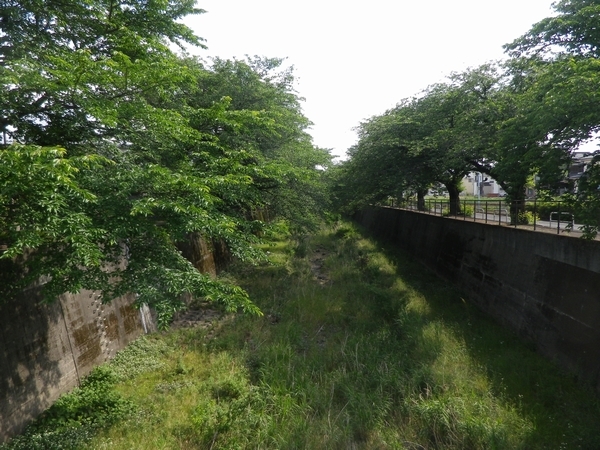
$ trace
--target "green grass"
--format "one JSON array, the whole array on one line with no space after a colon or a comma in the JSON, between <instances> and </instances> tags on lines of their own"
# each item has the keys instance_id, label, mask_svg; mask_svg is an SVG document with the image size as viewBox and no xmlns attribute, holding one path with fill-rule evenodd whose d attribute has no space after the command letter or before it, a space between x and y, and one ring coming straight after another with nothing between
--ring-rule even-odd
<instances>
[{"instance_id":1,"label":"green grass","mask_svg":"<svg viewBox=\"0 0 600 450\"><path fill-rule=\"evenodd\" d=\"M66 441L60 434L40 448L141 449L323 449L600 449L600 408L597 396L532 351L529 347L479 313L461 294L429 273L407 255L387 249L383 243L363 237L360 231L347 224L292 242L281 238L265 246L273 262L257 267L234 266L227 276L241 283L264 312L264 317L237 316L228 318L214 331L196 329L175 331L143 338L119 354L109 367L114 376L110 391L116 420L103 420L86 429L85 420L70 422L69 434L81 432L81 439ZM317 249L327 253L322 267L330 281L319 285L311 269L311 259ZM35 439L43 432L43 421L25 434L20 448L26 448L26 438Z\"/></svg>"}]
</instances>

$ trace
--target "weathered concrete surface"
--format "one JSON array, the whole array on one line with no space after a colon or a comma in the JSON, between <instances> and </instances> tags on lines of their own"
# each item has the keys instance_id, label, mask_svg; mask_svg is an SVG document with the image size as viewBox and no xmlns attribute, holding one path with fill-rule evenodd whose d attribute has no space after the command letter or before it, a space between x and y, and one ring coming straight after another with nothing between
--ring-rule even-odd
<instances>
[{"instance_id":1,"label":"weathered concrete surface","mask_svg":"<svg viewBox=\"0 0 600 450\"><path fill-rule=\"evenodd\" d=\"M600 390L600 242L531 231L445 218L414 212L382 207L367 207L357 216L357 220L377 235L396 243L438 274L451 281L467 294L480 308L536 345L539 352L551 358Z\"/></svg>"},{"instance_id":2,"label":"weathered concrete surface","mask_svg":"<svg viewBox=\"0 0 600 450\"><path fill-rule=\"evenodd\" d=\"M106 305L102 304L95 292L83 291L76 295L66 294L53 304L42 304L36 288L22 292L20 297L0 304L0 442L22 431L25 425L51 405L59 396L77 386L82 378L96 366L105 362L130 342L145 332L141 314L146 314L145 324L147 331L152 331L152 322L147 309L138 310L133 306L134 296L121 297Z\"/></svg>"},{"instance_id":3,"label":"weathered concrete surface","mask_svg":"<svg viewBox=\"0 0 600 450\"><path fill-rule=\"evenodd\" d=\"M186 238L186 240L178 243L176 247L181 251L183 256L191 262L199 272L215 275L225 268L231 259L231 255L227 246L223 241L212 241L204 239L199 233L190 233Z\"/></svg>"},{"instance_id":4,"label":"weathered concrete surface","mask_svg":"<svg viewBox=\"0 0 600 450\"><path fill-rule=\"evenodd\" d=\"M6 301L0 300L0 443L22 431L25 425L46 409L62 394L71 390L95 367L112 358L116 352L141 335L155 330L155 323L147 307L136 309L133 305L135 298L133 294L113 300L110 304L102 304L96 292L82 291L76 295L66 294L53 304L42 304L37 289L33 288L21 293L17 298ZM231 256L224 242L207 242L198 234L191 234L186 241L180 244L180 249L185 257L189 259L200 272L214 275L228 264ZM0 268L0 282L8 282L15 273L15 266L4 261Z\"/></svg>"}]
</instances>

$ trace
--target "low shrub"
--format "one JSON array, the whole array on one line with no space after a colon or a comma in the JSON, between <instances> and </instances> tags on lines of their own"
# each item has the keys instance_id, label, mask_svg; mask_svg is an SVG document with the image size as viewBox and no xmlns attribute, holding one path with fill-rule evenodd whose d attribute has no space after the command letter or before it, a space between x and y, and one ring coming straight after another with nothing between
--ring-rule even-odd
<instances>
[{"instance_id":1,"label":"low shrub","mask_svg":"<svg viewBox=\"0 0 600 450\"><path fill-rule=\"evenodd\" d=\"M521 224L525 225L532 224L540 220L540 217L535 215L532 211L527 210L518 214L518 223Z\"/></svg>"},{"instance_id":2,"label":"low shrub","mask_svg":"<svg viewBox=\"0 0 600 450\"><path fill-rule=\"evenodd\" d=\"M6 444L0 446L1 450L71 449L80 447L87 441L93 437L97 429L111 425L123 419L133 411L132 403L124 399L114 388L118 377L111 367L106 365L95 368L82 383L80 387L62 396L31 425L26 429L25 433Z\"/></svg>"},{"instance_id":3,"label":"low shrub","mask_svg":"<svg viewBox=\"0 0 600 450\"><path fill-rule=\"evenodd\" d=\"M570 211L569 207L565 204L560 202L539 202L531 203L531 202L526 204L525 208L526 212L530 212L537 215L539 221L540 220L549 221L552 212L568 212Z\"/></svg>"}]
</instances>

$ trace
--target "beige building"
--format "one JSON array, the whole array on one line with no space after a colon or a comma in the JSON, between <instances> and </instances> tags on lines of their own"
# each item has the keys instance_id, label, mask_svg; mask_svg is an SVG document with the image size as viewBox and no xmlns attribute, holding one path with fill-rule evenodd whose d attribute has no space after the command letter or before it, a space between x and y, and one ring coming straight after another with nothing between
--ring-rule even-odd
<instances>
[{"instance_id":1,"label":"beige building","mask_svg":"<svg viewBox=\"0 0 600 450\"><path fill-rule=\"evenodd\" d=\"M505 193L498 183L488 175L477 172L472 172L463 178L463 183L464 189L461 193L461 195L478 197L503 197Z\"/></svg>"}]
</instances>

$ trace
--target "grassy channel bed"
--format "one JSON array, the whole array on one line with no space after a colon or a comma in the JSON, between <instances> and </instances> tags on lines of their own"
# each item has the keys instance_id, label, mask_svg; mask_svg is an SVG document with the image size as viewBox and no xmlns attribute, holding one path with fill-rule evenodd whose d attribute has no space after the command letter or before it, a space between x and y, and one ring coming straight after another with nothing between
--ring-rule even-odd
<instances>
[{"instance_id":1,"label":"grassy channel bed","mask_svg":"<svg viewBox=\"0 0 600 450\"><path fill-rule=\"evenodd\" d=\"M22 436L0 449L36 448L141 449L497 449L600 449L600 403L598 398L477 311L459 293L404 254L389 249L345 223L299 241L274 240L267 246L272 262L258 267L233 266L229 275L246 288L265 315L225 317L211 329L181 329L142 338L120 353L112 363L96 371L85 385L62 399Z\"/></svg>"}]
</instances>

